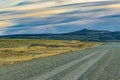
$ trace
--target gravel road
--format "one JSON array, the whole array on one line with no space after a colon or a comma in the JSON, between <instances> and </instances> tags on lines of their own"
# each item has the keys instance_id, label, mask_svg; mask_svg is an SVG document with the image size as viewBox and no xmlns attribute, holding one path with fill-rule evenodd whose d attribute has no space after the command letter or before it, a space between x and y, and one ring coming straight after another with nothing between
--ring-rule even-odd
<instances>
[{"instance_id":1,"label":"gravel road","mask_svg":"<svg viewBox=\"0 0 120 80\"><path fill-rule=\"evenodd\" d=\"M83 50L59 55L45 58L38 59L30 61L17 63L17 64L2 66L0 68L0 80L120 80L120 43L105 43L107 44L93 48Z\"/></svg>"}]
</instances>

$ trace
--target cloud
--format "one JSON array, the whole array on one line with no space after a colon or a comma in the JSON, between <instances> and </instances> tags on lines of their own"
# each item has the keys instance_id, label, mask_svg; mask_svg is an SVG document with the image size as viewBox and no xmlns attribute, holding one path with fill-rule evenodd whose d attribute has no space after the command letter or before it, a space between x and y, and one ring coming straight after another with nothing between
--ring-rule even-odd
<instances>
[{"instance_id":1,"label":"cloud","mask_svg":"<svg viewBox=\"0 0 120 80\"><path fill-rule=\"evenodd\" d=\"M0 21L0 28L3 27L14 26L16 24L11 21Z\"/></svg>"},{"instance_id":2,"label":"cloud","mask_svg":"<svg viewBox=\"0 0 120 80\"><path fill-rule=\"evenodd\" d=\"M26 26L11 28L6 28L6 31L10 34L8 35L12 34L36 34L43 33L41 34L48 33L57 33L70 32L70 30L75 30L84 28L84 26L85 26L87 27L85 28L90 27L85 25L90 25L93 21L94 23L94 20L81 20L83 21L78 20L76 21L72 21L64 23L50 24L38 26L30 27L31 26ZM5 34L7 35L9 34ZM70 28L72 29L69 29ZM62 29L64 30L61 30ZM65 31L66 30L68 31Z\"/></svg>"},{"instance_id":3,"label":"cloud","mask_svg":"<svg viewBox=\"0 0 120 80\"><path fill-rule=\"evenodd\" d=\"M111 4L113 5L108 5L105 7L112 8L117 8L115 9L119 8L118 9L120 8L120 4Z\"/></svg>"},{"instance_id":4,"label":"cloud","mask_svg":"<svg viewBox=\"0 0 120 80\"><path fill-rule=\"evenodd\" d=\"M18 11L31 10L41 9L55 5L55 2L51 1L49 1L47 2L39 3L31 4L20 6L14 6L1 9L0 11Z\"/></svg>"},{"instance_id":5,"label":"cloud","mask_svg":"<svg viewBox=\"0 0 120 80\"><path fill-rule=\"evenodd\" d=\"M7 34L34 33L57 33L66 32L83 28L90 28L97 29L101 29L100 25L101 26L105 26L108 30L114 28L108 28L106 24L108 24L110 23L109 19L111 19L112 24L116 25L120 25L120 23L114 21L113 18L118 19L120 14L120 9L119 11L120 5L120 1L116 0L28 0L5 0L0 2L0 26L1 31L0 34ZM102 22L103 21L105 22Z\"/></svg>"},{"instance_id":6,"label":"cloud","mask_svg":"<svg viewBox=\"0 0 120 80\"><path fill-rule=\"evenodd\" d=\"M36 10L38 11L34 10L36 11L27 12L19 14L15 14L7 15L0 16L1 19L4 20L13 19L18 18L18 19L22 18L31 17L46 17L58 14L62 13L69 12L76 10L75 8L58 8L54 9L42 10ZM4 17L5 16L7 17Z\"/></svg>"}]
</instances>

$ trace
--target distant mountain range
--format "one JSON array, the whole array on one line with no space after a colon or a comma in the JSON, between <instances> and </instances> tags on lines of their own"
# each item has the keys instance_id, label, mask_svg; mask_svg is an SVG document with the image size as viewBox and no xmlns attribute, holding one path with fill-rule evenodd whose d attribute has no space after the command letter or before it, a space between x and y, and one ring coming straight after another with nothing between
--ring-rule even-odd
<instances>
[{"instance_id":1,"label":"distant mountain range","mask_svg":"<svg viewBox=\"0 0 120 80\"><path fill-rule=\"evenodd\" d=\"M110 32L112 31L97 30L93 30L84 29L80 30L72 32L59 34L24 34L12 35L0 36L0 38L18 38L33 39L53 39L60 40L58 39L63 40L74 40L89 41L120 41L120 31Z\"/></svg>"}]
</instances>

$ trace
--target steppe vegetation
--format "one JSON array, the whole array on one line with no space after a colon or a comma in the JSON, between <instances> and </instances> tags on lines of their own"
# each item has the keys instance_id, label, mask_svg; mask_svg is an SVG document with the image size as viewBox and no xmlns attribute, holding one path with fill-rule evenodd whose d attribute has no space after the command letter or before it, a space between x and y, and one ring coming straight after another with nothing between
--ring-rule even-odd
<instances>
[{"instance_id":1,"label":"steppe vegetation","mask_svg":"<svg viewBox=\"0 0 120 80\"><path fill-rule=\"evenodd\" d=\"M75 40L70 41L66 40L48 40L32 39L0 39L0 65L11 64L16 63L14 62L24 61L36 59L38 58L51 56L59 54L64 53L70 52L82 49L88 48L90 47L99 45L101 43L98 43L84 42L85 43Z\"/></svg>"}]
</instances>

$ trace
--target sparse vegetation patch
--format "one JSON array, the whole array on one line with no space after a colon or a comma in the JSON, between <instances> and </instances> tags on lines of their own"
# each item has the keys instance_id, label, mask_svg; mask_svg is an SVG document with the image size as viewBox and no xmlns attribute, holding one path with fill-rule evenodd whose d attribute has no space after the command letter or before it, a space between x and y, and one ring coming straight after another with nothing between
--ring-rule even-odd
<instances>
[{"instance_id":1,"label":"sparse vegetation patch","mask_svg":"<svg viewBox=\"0 0 120 80\"><path fill-rule=\"evenodd\" d=\"M31 39L0 39L0 65L11 64L15 62L24 61L30 60L43 57L51 56L63 53L65 53L78 50L98 45L98 43L85 43L75 40L70 41L66 40L47 40Z\"/></svg>"}]
</instances>

